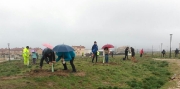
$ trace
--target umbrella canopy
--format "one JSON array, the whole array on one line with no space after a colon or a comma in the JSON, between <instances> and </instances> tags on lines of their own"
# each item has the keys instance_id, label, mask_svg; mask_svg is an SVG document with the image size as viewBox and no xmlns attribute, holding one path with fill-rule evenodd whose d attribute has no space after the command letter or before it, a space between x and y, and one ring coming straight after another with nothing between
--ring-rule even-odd
<instances>
[{"instance_id":1,"label":"umbrella canopy","mask_svg":"<svg viewBox=\"0 0 180 89\"><path fill-rule=\"evenodd\" d=\"M66 52L75 51L72 47L64 44L60 44L62 45L58 45L53 48L53 51L58 52Z\"/></svg>"},{"instance_id":2,"label":"umbrella canopy","mask_svg":"<svg viewBox=\"0 0 180 89\"><path fill-rule=\"evenodd\" d=\"M111 44L107 44L103 46L102 49L106 48L105 47L109 48L113 48L115 47Z\"/></svg>"},{"instance_id":3,"label":"umbrella canopy","mask_svg":"<svg viewBox=\"0 0 180 89\"><path fill-rule=\"evenodd\" d=\"M35 50L33 49L31 49L31 52L35 52Z\"/></svg>"},{"instance_id":4,"label":"umbrella canopy","mask_svg":"<svg viewBox=\"0 0 180 89\"><path fill-rule=\"evenodd\" d=\"M53 46L47 43L45 43L42 45L48 48L53 49Z\"/></svg>"}]
</instances>

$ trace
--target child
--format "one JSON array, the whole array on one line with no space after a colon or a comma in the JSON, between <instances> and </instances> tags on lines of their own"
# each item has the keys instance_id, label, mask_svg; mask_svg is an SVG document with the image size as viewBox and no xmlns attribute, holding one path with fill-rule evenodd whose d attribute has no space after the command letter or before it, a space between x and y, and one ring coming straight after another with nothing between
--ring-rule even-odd
<instances>
[{"instance_id":1,"label":"child","mask_svg":"<svg viewBox=\"0 0 180 89\"><path fill-rule=\"evenodd\" d=\"M37 54L33 49L32 54L33 64L36 64Z\"/></svg>"}]
</instances>

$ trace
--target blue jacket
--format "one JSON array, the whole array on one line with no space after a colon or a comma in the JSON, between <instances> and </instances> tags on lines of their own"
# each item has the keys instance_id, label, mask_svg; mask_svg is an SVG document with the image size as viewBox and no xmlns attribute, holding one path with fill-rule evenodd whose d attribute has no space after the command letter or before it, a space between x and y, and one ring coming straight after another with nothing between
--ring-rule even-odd
<instances>
[{"instance_id":1,"label":"blue jacket","mask_svg":"<svg viewBox=\"0 0 180 89\"><path fill-rule=\"evenodd\" d=\"M94 44L92 47L92 52L95 53L98 51L98 47L97 44Z\"/></svg>"},{"instance_id":2,"label":"blue jacket","mask_svg":"<svg viewBox=\"0 0 180 89\"><path fill-rule=\"evenodd\" d=\"M75 57L75 52L73 51L69 52L56 52L56 55L59 57L56 59L56 63L57 62L62 59L60 58L64 56L65 61L69 61L72 60L73 57Z\"/></svg>"},{"instance_id":3,"label":"blue jacket","mask_svg":"<svg viewBox=\"0 0 180 89\"><path fill-rule=\"evenodd\" d=\"M34 52L32 52L32 58L36 58L37 60L37 54Z\"/></svg>"}]
</instances>

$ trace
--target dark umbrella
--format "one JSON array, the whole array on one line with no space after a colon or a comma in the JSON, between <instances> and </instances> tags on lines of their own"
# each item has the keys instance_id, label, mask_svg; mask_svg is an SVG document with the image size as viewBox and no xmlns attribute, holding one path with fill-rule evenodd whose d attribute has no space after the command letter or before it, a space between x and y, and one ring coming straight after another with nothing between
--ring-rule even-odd
<instances>
[{"instance_id":1,"label":"dark umbrella","mask_svg":"<svg viewBox=\"0 0 180 89\"><path fill-rule=\"evenodd\" d=\"M58 52L66 52L75 51L72 47L64 44L60 44L62 45L56 45L53 49L53 51Z\"/></svg>"}]
</instances>

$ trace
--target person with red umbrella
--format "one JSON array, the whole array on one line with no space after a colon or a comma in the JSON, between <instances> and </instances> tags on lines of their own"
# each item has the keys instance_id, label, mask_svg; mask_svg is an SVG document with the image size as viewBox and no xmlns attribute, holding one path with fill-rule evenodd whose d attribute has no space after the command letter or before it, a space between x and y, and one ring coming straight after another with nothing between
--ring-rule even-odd
<instances>
[{"instance_id":1,"label":"person with red umbrella","mask_svg":"<svg viewBox=\"0 0 180 89\"><path fill-rule=\"evenodd\" d=\"M109 56L110 50L109 52L109 48L114 48L114 46L110 44L107 44L103 46L102 49L104 49L103 55L103 57L105 53L105 57L104 58L105 58L105 62L108 63ZM104 63L104 59L103 58L103 63Z\"/></svg>"},{"instance_id":2,"label":"person with red umbrella","mask_svg":"<svg viewBox=\"0 0 180 89\"><path fill-rule=\"evenodd\" d=\"M109 55L109 48L107 47L104 48L105 58L105 63L108 63Z\"/></svg>"}]
</instances>

